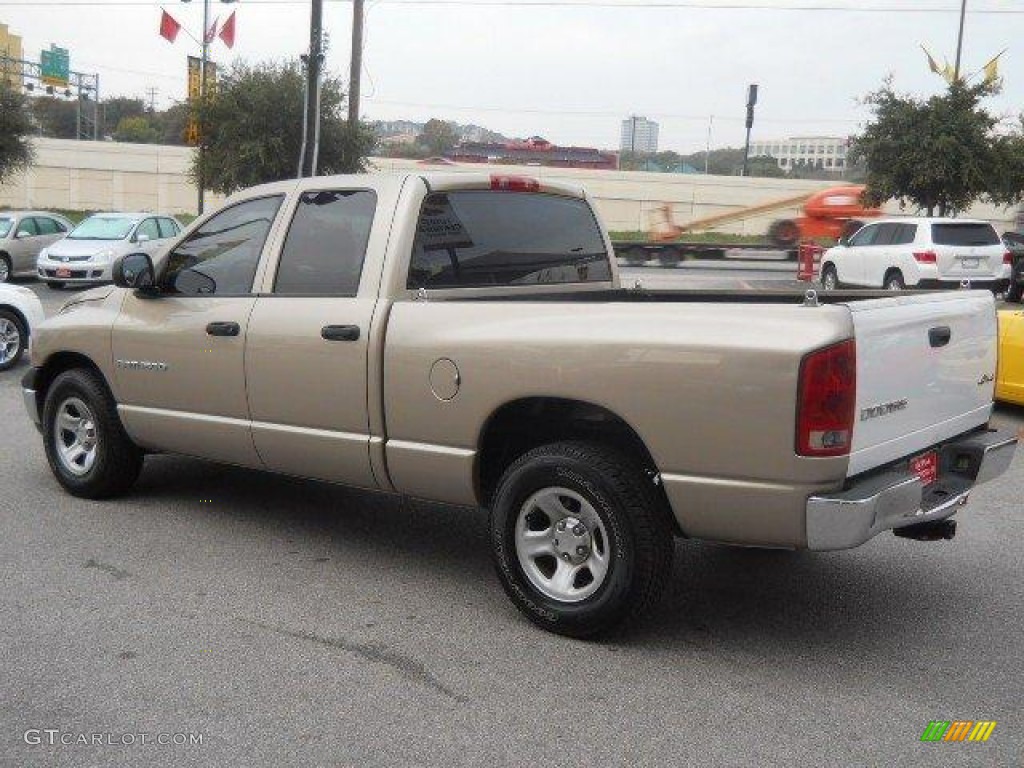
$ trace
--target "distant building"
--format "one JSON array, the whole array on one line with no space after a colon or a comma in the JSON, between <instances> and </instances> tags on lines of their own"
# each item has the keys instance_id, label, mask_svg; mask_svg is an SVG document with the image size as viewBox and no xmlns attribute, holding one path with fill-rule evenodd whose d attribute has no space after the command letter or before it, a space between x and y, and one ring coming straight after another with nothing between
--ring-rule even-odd
<instances>
[{"instance_id":1,"label":"distant building","mask_svg":"<svg viewBox=\"0 0 1024 768\"><path fill-rule=\"evenodd\" d=\"M645 154L655 154L658 150L659 124L644 117L633 115L621 121L620 148L622 152Z\"/></svg>"},{"instance_id":2,"label":"distant building","mask_svg":"<svg viewBox=\"0 0 1024 768\"><path fill-rule=\"evenodd\" d=\"M848 139L841 137L812 136L773 140L755 141L751 143L750 157L768 156L776 160L780 169L789 170L798 166L808 166L838 172L845 170L848 145Z\"/></svg>"},{"instance_id":3,"label":"distant building","mask_svg":"<svg viewBox=\"0 0 1024 768\"><path fill-rule=\"evenodd\" d=\"M22 41L22 37L10 33L7 25L0 23L0 58L13 59L24 59ZM22 85L21 66L6 62L0 66L0 78L6 81L12 88L20 89Z\"/></svg>"},{"instance_id":4,"label":"distant building","mask_svg":"<svg viewBox=\"0 0 1024 768\"><path fill-rule=\"evenodd\" d=\"M488 163L613 170L618 167L618 157L613 153L585 147L563 147L554 145L542 138L536 136L524 141L498 142L469 142L460 144L445 154L447 158L454 161L466 163Z\"/></svg>"}]
</instances>

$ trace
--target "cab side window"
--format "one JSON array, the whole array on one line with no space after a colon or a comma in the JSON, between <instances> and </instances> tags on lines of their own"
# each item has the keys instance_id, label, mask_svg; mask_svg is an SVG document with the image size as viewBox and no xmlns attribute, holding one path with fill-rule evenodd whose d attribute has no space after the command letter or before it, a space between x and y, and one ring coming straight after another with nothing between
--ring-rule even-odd
<instances>
[{"instance_id":1,"label":"cab side window","mask_svg":"<svg viewBox=\"0 0 1024 768\"><path fill-rule=\"evenodd\" d=\"M301 195L282 250L274 287L275 295L311 295L356 296L376 205L376 193L366 190L345 191L310 191Z\"/></svg>"},{"instance_id":2,"label":"cab side window","mask_svg":"<svg viewBox=\"0 0 1024 768\"><path fill-rule=\"evenodd\" d=\"M182 295L246 295L251 293L253 281L263 248L284 196L276 195L242 202L217 213L170 253L160 281L161 292Z\"/></svg>"},{"instance_id":3,"label":"cab side window","mask_svg":"<svg viewBox=\"0 0 1024 768\"><path fill-rule=\"evenodd\" d=\"M34 219L37 230L40 235L47 235L56 234L63 230L58 229L58 223L52 219L44 217L37 217Z\"/></svg>"},{"instance_id":4,"label":"cab side window","mask_svg":"<svg viewBox=\"0 0 1024 768\"><path fill-rule=\"evenodd\" d=\"M147 218L141 223L136 231L135 236L137 242L141 235L145 237L150 241L161 239L156 218Z\"/></svg>"},{"instance_id":5,"label":"cab side window","mask_svg":"<svg viewBox=\"0 0 1024 768\"><path fill-rule=\"evenodd\" d=\"M158 221L161 239L167 239L175 237L179 232L177 225L173 220L166 218L160 218Z\"/></svg>"},{"instance_id":6,"label":"cab side window","mask_svg":"<svg viewBox=\"0 0 1024 768\"><path fill-rule=\"evenodd\" d=\"M853 247L867 246L873 244L879 232L880 227L876 224L866 226L859 230L849 241L849 245Z\"/></svg>"},{"instance_id":7,"label":"cab side window","mask_svg":"<svg viewBox=\"0 0 1024 768\"><path fill-rule=\"evenodd\" d=\"M897 223L886 223L878 226L878 233L871 244L876 245L885 245L898 244L898 236L900 231L901 225Z\"/></svg>"},{"instance_id":8,"label":"cab side window","mask_svg":"<svg viewBox=\"0 0 1024 768\"><path fill-rule=\"evenodd\" d=\"M18 237L28 237L37 236L39 232L34 218L26 218L19 223L16 235Z\"/></svg>"}]
</instances>

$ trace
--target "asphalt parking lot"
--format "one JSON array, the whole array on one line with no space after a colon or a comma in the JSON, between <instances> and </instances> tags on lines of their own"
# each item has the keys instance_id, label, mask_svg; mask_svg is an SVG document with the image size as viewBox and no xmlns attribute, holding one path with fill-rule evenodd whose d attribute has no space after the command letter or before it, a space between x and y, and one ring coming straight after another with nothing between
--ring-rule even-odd
<instances>
[{"instance_id":1,"label":"asphalt parking lot","mask_svg":"<svg viewBox=\"0 0 1024 768\"><path fill-rule=\"evenodd\" d=\"M89 766L707 765L1020 765L1024 759L1024 655L1023 454L1005 476L973 493L954 542L920 543L882 535L855 551L821 554L745 550L681 541L668 593L655 616L636 631L608 643L583 643L541 633L514 611L491 572L484 516L477 511L439 507L175 457L151 457L133 494L111 502L84 502L62 493L48 471L39 436L23 412L18 384L26 365L0 375L0 512L3 589L0 596L1 766ZM920 743L919 738L930 720L993 720L999 722L987 743ZM1024 408L999 408L996 423L1024 428ZM63 735L99 736L116 744L59 744ZM202 744L153 744L159 735L194 737ZM40 288L49 312L67 296Z\"/></svg>"}]
</instances>

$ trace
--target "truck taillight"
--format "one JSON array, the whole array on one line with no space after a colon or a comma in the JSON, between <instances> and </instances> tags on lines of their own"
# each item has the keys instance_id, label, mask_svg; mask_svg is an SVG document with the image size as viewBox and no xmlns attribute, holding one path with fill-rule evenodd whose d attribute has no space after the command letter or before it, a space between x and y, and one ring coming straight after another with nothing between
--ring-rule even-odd
<instances>
[{"instance_id":1,"label":"truck taillight","mask_svg":"<svg viewBox=\"0 0 1024 768\"><path fill-rule=\"evenodd\" d=\"M856 342L851 339L813 352L805 356L801 363L799 377L796 446L797 454L804 456L821 457L845 455L850 452L855 410L856 382Z\"/></svg>"},{"instance_id":2,"label":"truck taillight","mask_svg":"<svg viewBox=\"0 0 1024 768\"><path fill-rule=\"evenodd\" d=\"M540 188L540 182L536 179L522 176L506 175L491 175L490 180L492 190L528 192L537 192Z\"/></svg>"},{"instance_id":3,"label":"truck taillight","mask_svg":"<svg viewBox=\"0 0 1024 768\"><path fill-rule=\"evenodd\" d=\"M921 264L933 264L937 263L937 254L933 251L927 251L923 252L917 252L913 253L913 256L916 261Z\"/></svg>"}]
</instances>

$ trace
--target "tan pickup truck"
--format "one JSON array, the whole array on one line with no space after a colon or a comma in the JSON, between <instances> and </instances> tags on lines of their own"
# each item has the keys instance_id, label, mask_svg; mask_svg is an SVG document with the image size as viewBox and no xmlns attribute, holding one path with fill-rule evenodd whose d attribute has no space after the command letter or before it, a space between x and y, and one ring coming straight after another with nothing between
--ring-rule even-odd
<instances>
[{"instance_id":1,"label":"tan pickup truck","mask_svg":"<svg viewBox=\"0 0 1024 768\"><path fill-rule=\"evenodd\" d=\"M823 299L786 292L673 292L621 286L607 236L581 190L520 177L414 174L315 178L267 185L237 194L156 257L129 253L114 266L115 284L78 295L38 329L32 348L33 369L23 381L26 408L39 426L56 480L75 495L99 499L128 491L150 452L173 452L238 465L490 510L493 552L501 582L514 603L536 624L567 635L592 636L615 628L649 608L669 576L676 535L765 548L853 548L885 529L923 540L952 537L954 515L974 486L1004 472L1014 454L1016 438L988 429L996 365L996 321L991 293L971 291L911 295L831 292Z\"/></svg>"}]
</instances>

